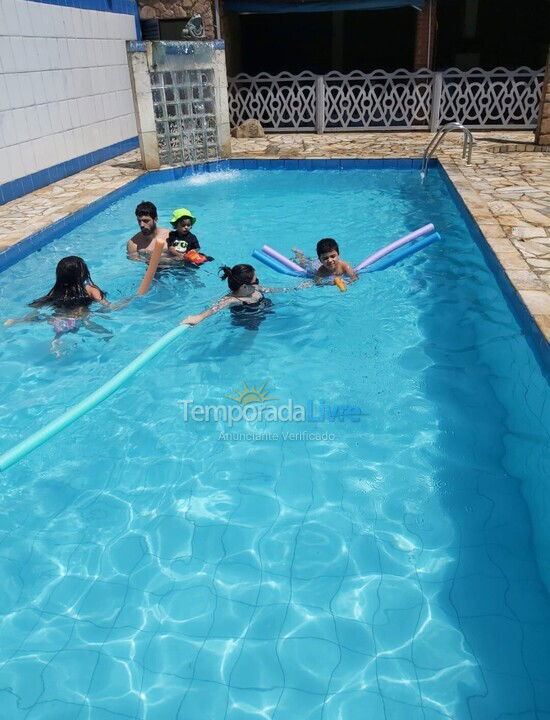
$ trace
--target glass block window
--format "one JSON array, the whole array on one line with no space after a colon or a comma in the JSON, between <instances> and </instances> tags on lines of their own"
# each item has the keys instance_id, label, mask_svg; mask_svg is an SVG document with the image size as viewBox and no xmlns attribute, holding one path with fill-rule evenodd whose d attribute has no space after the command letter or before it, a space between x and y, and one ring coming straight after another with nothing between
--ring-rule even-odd
<instances>
[{"instance_id":1,"label":"glass block window","mask_svg":"<svg viewBox=\"0 0 550 720\"><path fill-rule=\"evenodd\" d=\"M219 153L215 111L214 73L212 69L202 70L173 70L151 73L151 80L156 129L161 164L190 164L218 159Z\"/></svg>"}]
</instances>

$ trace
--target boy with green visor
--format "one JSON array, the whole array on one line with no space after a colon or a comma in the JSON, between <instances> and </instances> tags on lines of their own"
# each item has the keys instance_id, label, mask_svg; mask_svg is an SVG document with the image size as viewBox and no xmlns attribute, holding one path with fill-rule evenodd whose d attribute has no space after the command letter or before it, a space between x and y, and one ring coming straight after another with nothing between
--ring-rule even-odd
<instances>
[{"instance_id":1,"label":"boy with green visor","mask_svg":"<svg viewBox=\"0 0 550 720\"><path fill-rule=\"evenodd\" d=\"M195 234L191 232L191 227L196 223L196 217L186 208L175 209L172 215L170 222L174 230L169 233L167 240L168 252L173 256L197 266L205 263L214 259L199 252L200 246L197 238Z\"/></svg>"}]
</instances>

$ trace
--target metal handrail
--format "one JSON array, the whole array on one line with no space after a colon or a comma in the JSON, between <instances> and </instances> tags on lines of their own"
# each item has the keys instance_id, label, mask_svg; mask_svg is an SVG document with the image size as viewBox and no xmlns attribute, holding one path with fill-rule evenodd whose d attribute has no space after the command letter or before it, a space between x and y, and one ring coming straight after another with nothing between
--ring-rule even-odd
<instances>
[{"instance_id":1,"label":"metal handrail","mask_svg":"<svg viewBox=\"0 0 550 720\"><path fill-rule=\"evenodd\" d=\"M426 148L423 155L421 170L421 178L424 179L427 173L429 159L435 151L448 132L456 130L462 131L464 136L462 157L465 158L468 165L471 163L471 157L474 140L471 131L463 125L455 122L451 122L439 128Z\"/></svg>"}]
</instances>

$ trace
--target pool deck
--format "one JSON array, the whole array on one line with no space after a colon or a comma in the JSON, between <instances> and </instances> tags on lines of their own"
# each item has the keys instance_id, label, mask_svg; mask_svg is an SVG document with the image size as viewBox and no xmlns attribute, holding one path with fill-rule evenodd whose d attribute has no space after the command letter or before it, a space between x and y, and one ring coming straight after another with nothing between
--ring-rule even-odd
<instances>
[{"instance_id":1,"label":"pool deck","mask_svg":"<svg viewBox=\"0 0 550 720\"><path fill-rule=\"evenodd\" d=\"M533 132L473 132L476 141L470 167L461 158L462 137L457 134L448 135L436 154L526 306L550 343L550 153L532 152ZM0 207L0 251L14 244L126 184L143 173L136 150L86 170L15 200ZM424 132L383 133L271 134L264 138L232 140L233 158L343 158L350 157L375 158L420 157L431 136ZM496 138L510 139L508 144L485 141Z\"/></svg>"}]
</instances>

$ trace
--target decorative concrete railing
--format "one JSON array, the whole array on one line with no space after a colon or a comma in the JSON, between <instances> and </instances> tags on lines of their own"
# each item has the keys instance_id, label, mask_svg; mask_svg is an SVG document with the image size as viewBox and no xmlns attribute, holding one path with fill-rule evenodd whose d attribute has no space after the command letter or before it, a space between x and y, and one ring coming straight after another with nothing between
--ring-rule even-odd
<instances>
[{"instance_id":1,"label":"decorative concrete railing","mask_svg":"<svg viewBox=\"0 0 550 720\"><path fill-rule=\"evenodd\" d=\"M231 124L235 127L248 118L258 119L266 130L281 132L331 132L335 131L437 129L440 124L455 121L474 129L535 129L544 71L522 67L515 70L500 68L487 71L478 68L466 71L453 68L440 72L425 70L411 72L407 70L341 73L333 72L320 76L307 71L296 75L285 72L273 76L263 72L255 76L241 74L229 79L229 104Z\"/></svg>"}]
</instances>

